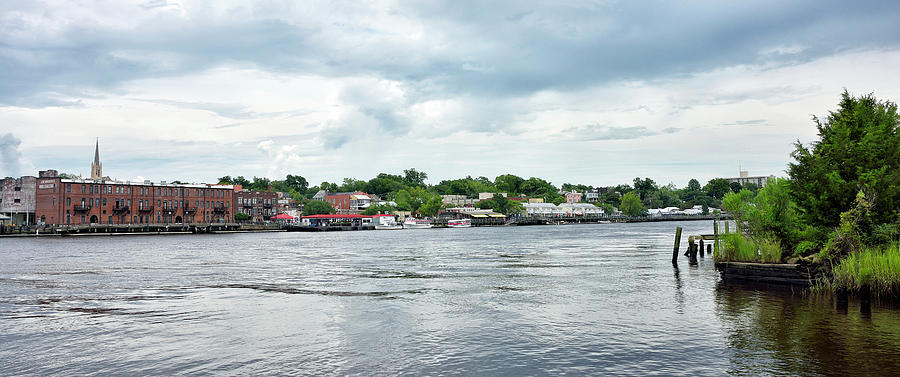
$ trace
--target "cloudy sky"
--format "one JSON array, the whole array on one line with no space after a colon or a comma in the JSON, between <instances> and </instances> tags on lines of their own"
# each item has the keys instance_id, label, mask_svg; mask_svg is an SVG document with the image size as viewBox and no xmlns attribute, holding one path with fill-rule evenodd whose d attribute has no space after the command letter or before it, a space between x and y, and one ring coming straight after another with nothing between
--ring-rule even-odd
<instances>
[{"instance_id":1,"label":"cloudy sky","mask_svg":"<svg viewBox=\"0 0 900 377\"><path fill-rule=\"evenodd\" d=\"M120 179L211 181L223 174L283 178L287 173L304 175L311 183L352 178L369 179L380 172L399 173L411 166L428 173L431 183L467 175L492 177L506 173L547 178L557 185L566 182L606 186L630 181L637 175L684 187L689 179L736 175L739 164L751 173L783 175L794 141L810 142L816 137L811 118L834 108L844 87L854 94L874 93L879 98L900 101L900 3L855 1L554 1L534 3L520 0L479 2L441 1L268 1L250 5L245 1L62 1L0 1L0 175L33 175L45 168L88 175L95 141L99 136L105 175Z\"/></svg>"}]
</instances>

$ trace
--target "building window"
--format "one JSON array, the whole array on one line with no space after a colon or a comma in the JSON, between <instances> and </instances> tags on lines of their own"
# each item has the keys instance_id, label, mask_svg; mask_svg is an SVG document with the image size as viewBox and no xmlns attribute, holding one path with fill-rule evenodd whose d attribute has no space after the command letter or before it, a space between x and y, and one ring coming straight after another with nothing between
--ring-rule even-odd
<instances>
[{"instance_id":1,"label":"building window","mask_svg":"<svg viewBox=\"0 0 900 377\"><path fill-rule=\"evenodd\" d=\"M86 186L82 184L81 187L81 191L82 193L86 193Z\"/></svg>"},{"instance_id":2,"label":"building window","mask_svg":"<svg viewBox=\"0 0 900 377\"><path fill-rule=\"evenodd\" d=\"M66 206L71 206L71 199L72 198L68 197L66 199Z\"/></svg>"},{"instance_id":3,"label":"building window","mask_svg":"<svg viewBox=\"0 0 900 377\"><path fill-rule=\"evenodd\" d=\"M66 184L66 191L67 193L71 193L71 184Z\"/></svg>"}]
</instances>

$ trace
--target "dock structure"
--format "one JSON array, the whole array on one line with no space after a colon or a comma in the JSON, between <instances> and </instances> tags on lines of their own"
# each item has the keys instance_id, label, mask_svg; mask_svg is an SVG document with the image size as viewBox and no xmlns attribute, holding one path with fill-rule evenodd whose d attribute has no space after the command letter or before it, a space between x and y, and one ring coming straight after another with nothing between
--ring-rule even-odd
<instances>
[{"instance_id":1,"label":"dock structure","mask_svg":"<svg viewBox=\"0 0 900 377\"><path fill-rule=\"evenodd\" d=\"M186 234L209 233L251 232L268 231L281 231L281 226L277 224L251 224L229 223L193 223L189 224L96 224L44 226L21 228L9 228L0 233L4 235L19 236L45 236L49 235L66 236L95 235L157 234Z\"/></svg>"}]
</instances>

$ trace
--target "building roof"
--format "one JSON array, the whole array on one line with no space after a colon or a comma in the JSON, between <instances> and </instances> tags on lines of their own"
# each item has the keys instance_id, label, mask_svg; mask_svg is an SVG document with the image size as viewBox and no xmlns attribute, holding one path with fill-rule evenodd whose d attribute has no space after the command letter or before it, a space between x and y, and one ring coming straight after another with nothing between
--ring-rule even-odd
<instances>
[{"instance_id":1,"label":"building roof","mask_svg":"<svg viewBox=\"0 0 900 377\"><path fill-rule=\"evenodd\" d=\"M372 216L361 215L357 214L319 214L315 215L309 215L301 217L304 219L336 219L357 218L371 218Z\"/></svg>"}]
</instances>

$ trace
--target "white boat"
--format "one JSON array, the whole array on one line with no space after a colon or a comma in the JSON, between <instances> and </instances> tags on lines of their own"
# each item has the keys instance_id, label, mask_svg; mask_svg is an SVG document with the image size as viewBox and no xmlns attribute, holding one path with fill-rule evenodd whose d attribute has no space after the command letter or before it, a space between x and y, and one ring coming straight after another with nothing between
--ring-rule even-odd
<instances>
[{"instance_id":1,"label":"white boat","mask_svg":"<svg viewBox=\"0 0 900 377\"><path fill-rule=\"evenodd\" d=\"M448 227L453 228L467 228L472 226L471 221L471 219L452 219L447 222Z\"/></svg>"},{"instance_id":2,"label":"white boat","mask_svg":"<svg viewBox=\"0 0 900 377\"><path fill-rule=\"evenodd\" d=\"M375 230L399 230L404 229L402 225L396 222L395 216L385 215L381 215L377 216L372 216L375 223Z\"/></svg>"},{"instance_id":3,"label":"white boat","mask_svg":"<svg viewBox=\"0 0 900 377\"><path fill-rule=\"evenodd\" d=\"M403 226L404 229L427 229L433 227L431 220L423 219L417 219L410 217L404 221Z\"/></svg>"}]
</instances>

